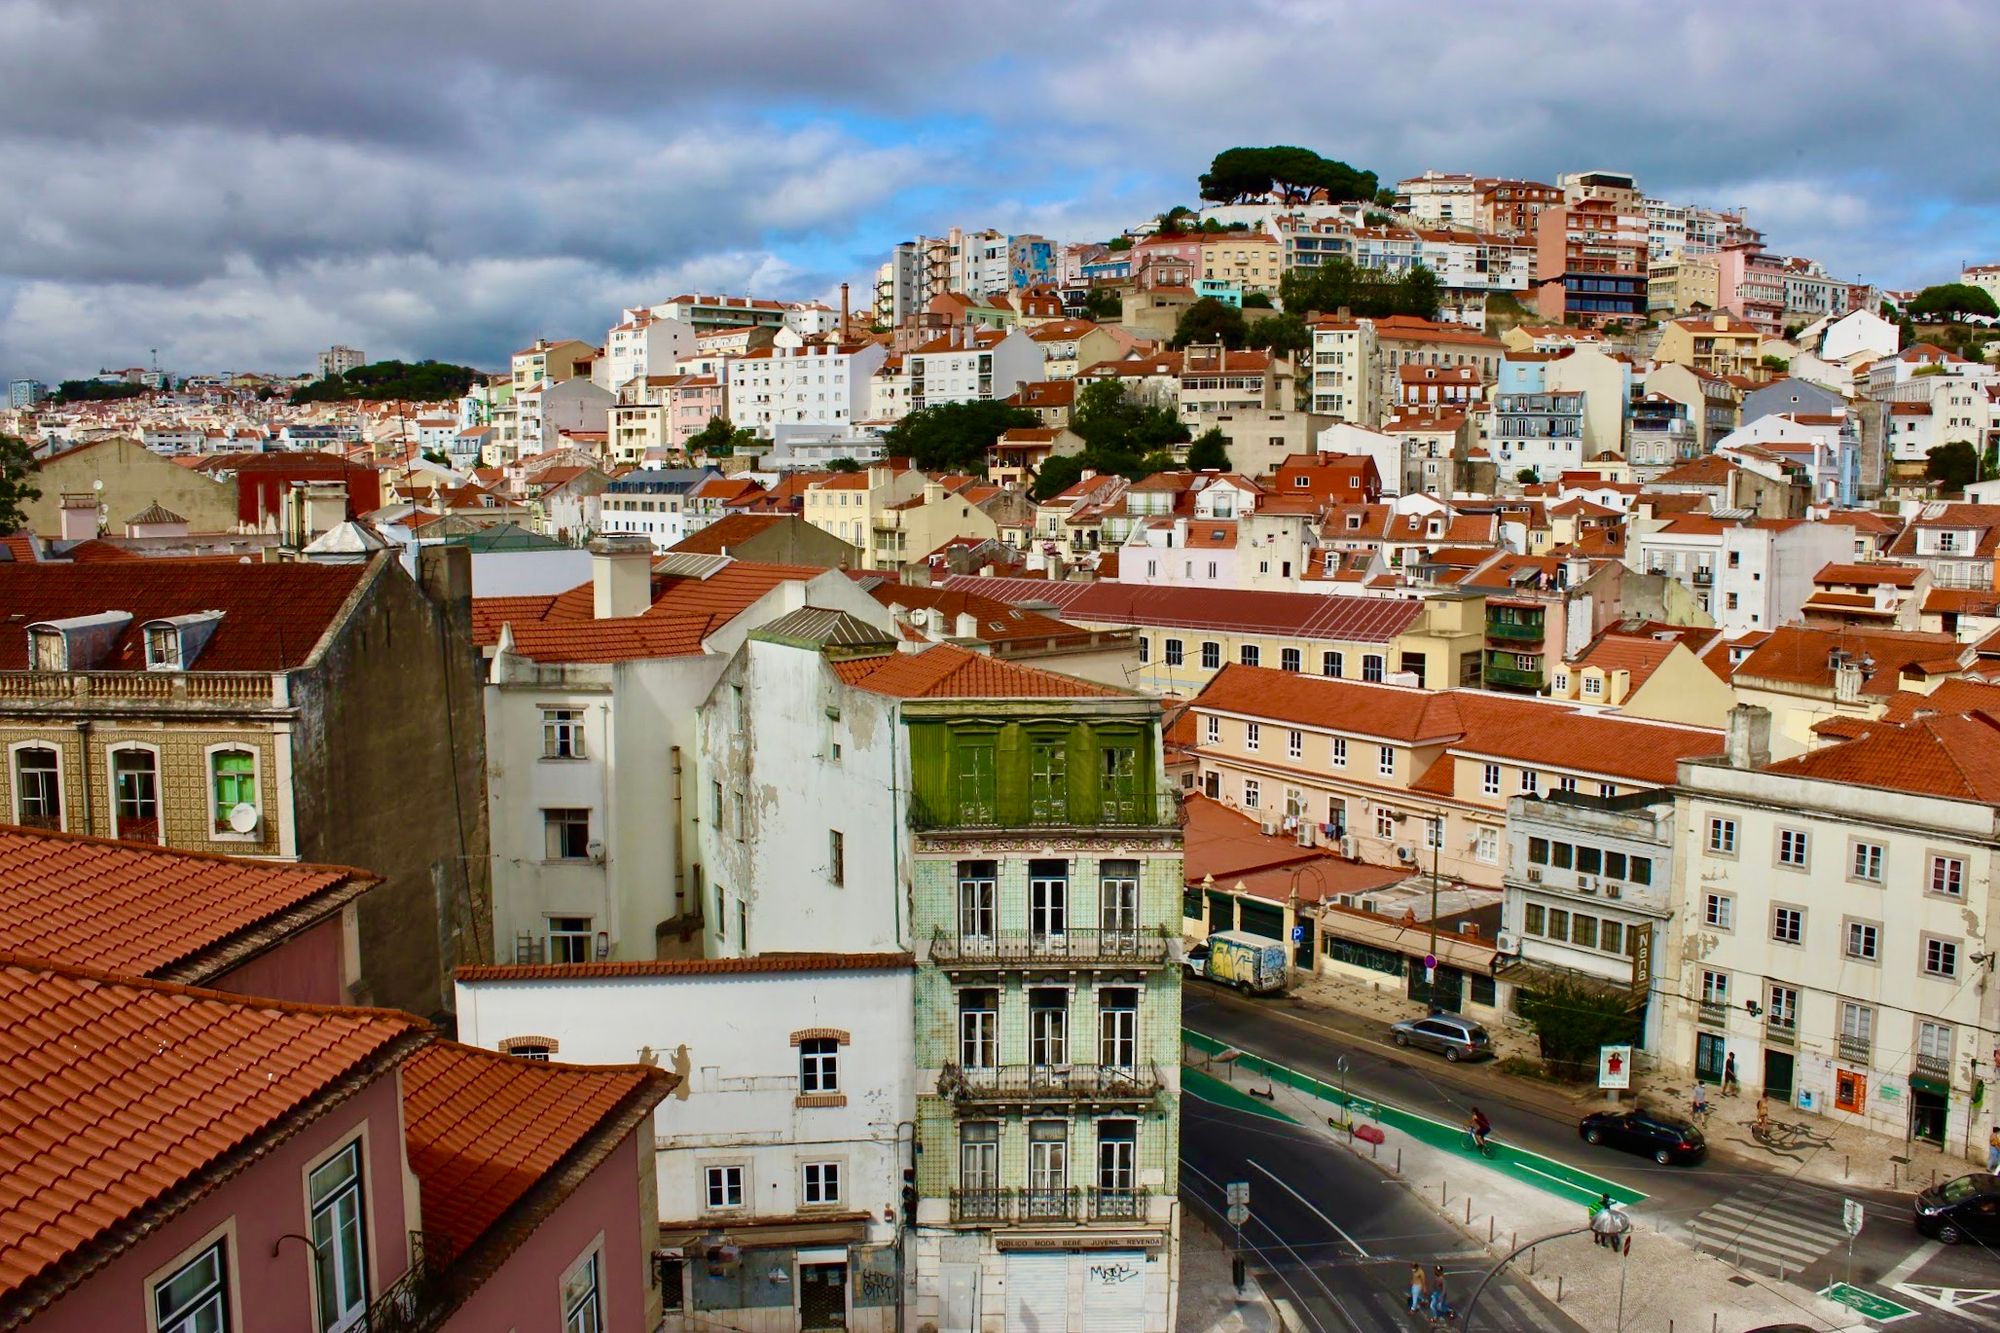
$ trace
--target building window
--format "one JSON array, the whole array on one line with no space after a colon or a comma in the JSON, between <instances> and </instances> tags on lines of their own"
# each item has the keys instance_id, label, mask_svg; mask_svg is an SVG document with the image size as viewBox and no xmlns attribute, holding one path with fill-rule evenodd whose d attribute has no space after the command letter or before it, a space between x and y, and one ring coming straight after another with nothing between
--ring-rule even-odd
<instances>
[{"instance_id":1,"label":"building window","mask_svg":"<svg viewBox=\"0 0 2000 1333\"><path fill-rule=\"evenodd\" d=\"M836 1162L803 1163L801 1170L801 1203L805 1206L822 1206L835 1205L841 1202L840 1181L840 1165Z\"/></svg>"},{"instance_id":2,"label":"building window","mask_svg":"<svg viewBox=\"0 0 2000 1333\"><path fill-rule=\"evenodd\" d=\"M231 1326L227 1272L226 1241L218 1240L169 1277L153 1286L154 1322L160 1333L229 1333Z\"/></svg>"},{"instance_id":3,"label":"building window","mask_svg":"<svg viewBox=\"0 0 2000 1333\"><path fill-rule=\"evenodd\" d=\"M235 811L240 807L247 807L254 818L259 805L257 797L255 756L248 750L225 749L212 752L210 756L213 815L213 831L218 834L251 831L256 823L250 822L250 828L240 830L235 827Z\"/></svg>"},{"instance_id":4,"label":"building window","mask_svg":"<svg viewBox=\"0 0 2000 1333\"><path fill-rule=\"evenodd\" d=\"M828 830L828 876L830 884L837 886L844 886L844 833L839 830Z\"/></svg>"},{"instance_id":5,"label":"building window","mask_svg":"<svg viewBox=\"0 0 2000 1333\"><path fill-rule=\"evenodd\" d=\"M972 1121L960 1126L960 1187L965 1190L993 1190L999 1188L999 1124L992 1121Z\"/></svg>"},{"instance_id":6,"label":"building window","mask_svg":"<svg viewBox=\"0 0 2000 1333\"><path fill-rule=\"evenodd\" d=\"M958 873L959 925L961 940L991 940L995 929L997 865L992 861L959 862Z\"/></svg>"},{"instance_id":7,"label":"building window","mask_svg":"<svg viewBox=\"0 0 2000 1333\"><path fill-rule=\"evenodd\" d=\"M1519 788L1520 792L1530 795L1539 795L1539 776L1536 770L1524 768L1520 773Z\"/></svg>"},{"instance_id":8,"label":"building window","mask_svg":"<svg viewBox=\"0 0 2000 1333\"><path fill-rule=\"evenodd\" d=\"M1362 681L1367 682L1382 682L1384 674L1384 657L1378 654L1365 654L1362 660Z\"/></svg>"},{"instance_id":9,"label":"building window","mask_svg":"<svg viewBox=\"0 0 2000 1333\"><path fill-rule=\"evenodd\" d=\"M600 1291L598 1254L594 1251L577 1264L564 1278L562 1286L564 1317L564 1333L602 1333L604 1327Z\"/></svg>"},{"instance_id":10,"label":"building window","mask_svg":"<svg viewBox=\"0 0 2000 1333\"><path fill-rule=\"evenodd\" d=\"M1714 854L1731 856L1735 855L1737 843L1737 825L1735 820L1711 816L1708 826L1708 850Z\"/></svg>"},{"instance_id":11,"label":"building window","mask_svg":"<svg viewBox=\"0 0 2000 1333\"><path fill-rule=\"evenodd\" d=\"M369 1298L367 1276L361 1145L357 1142L348 1145L309 1173L310 1219L318 1324L323 1333L348 1328L365 1312Z\"/></svg>"},{"instance_id":12,"label":"building window","mask_svg":"<svg viewBox=\"0 0 2000 1333\"><path fill-rule=\"evenodd\" d=\"M1807 867L1809 856L1809 836L1805 830L1779 829L1777 862L1786 867L1803 869Z\"/></svg>"},{"instance_id":13,"label":"building window","mask_svg":"<svg viewBox=\"0 0 2000 1333\"><path fill-rule=\"evenodd\" d=\"M15 821L26 827L58 831L63 828L60 786L59 754L55 749L41 746L24 746L14 752Z\"/></svg>"},{"instance_id":14,"label":"building window","mask_svg":"<svg viewBox=\"0 0 2000 1333\"><path fill-rule=\"evenodd\" d=\"M1796 989L1780 985L1772 985L1769 990L1767 1021L1772 1027L1782 1029L1794 1029L1797 1023L1798 994Z\"/></svg>"},{"instance_id":15,"label":"building window","mask_svg":"<svg viewBox=\"0 0 2000 1333\"><path fill-rule=\"evenodd\" d=\"M828 1095L840 1092L839 1069L839 1040L829 1037L802 1038L799 1045L800 1091L802 1095Z\"/></svg>"},{"instance_id":16,"label":"building window","mask_svg":"<svg viewBox=\"0 0 2000 1333\"><path fill-rule=\"evenodd\" d=\"M1259 723L1249 721L1245 728L1245 749L1253 752L1259 750L1261 738L1261 727Z\"/></svg>"},{"instance_id":17,"label":"building window","mask_svg":"<svg viewBox=\"0 0 2000 1333\"><path fill-rule=\"evenodd\" d=\"M155 843L162 842L158 797L158 757L153 751L142 749L120 749L112 755L113 784L116 800L116 836L122 840Z\"/></svg>"},{"instance_id":18,"label":"building window","mask_svg":"<svg viewBox=\"0 0 2000 1333\"><path fill-rule=\"evenodd\" d=\"M1260 781L1253 779L1244 779L1243 784L1243 803L1245 808L1254 811L1261 807L1261 790Z\"/></svg>"},{"instance_id":19,"label":"building window","mask_svg":"<svg viewBox=\"0 0 2000 1333\"><path fill-rule=\"evenodd\" d=\"M1138 660L1141 665L1150 662L1150 640L1148 636L1142 634L1137 637Z\"/></svg>"},{"instance_id":20,"label":"building window","mask_svg":"<svg viewBox=\"0 0 2000 1333\"><path fill-rule=\"evenodd\" d=\"M1346 737L1334 736L1331 743L1331 762L1334 767L1343 768L1347 765L1348 745Z\"/></svg>"},{"instance_id":21,"label":"building window","mask_svg":"<svg viewBox=\"0 0 2000 1333\"><path fill-rule=\"evenodd\" d=\"M1918 1055L1920 1063L1948 1070L1952 1055L1953 1030L1950 1025L1924 1020L1919 1020Z\"/></svg>"},{"instance_id":22,"label":"building window","mask_svg":"<svg viewBox=\"0 0 2000 1333\"><path fill-rule=\"evenodd\" d=\"M1955 897L1963 897L1965 863L1962 859L1935 855L1930 858L1929 888L1930 892Z\"/></svg>"},{"instance_id":23,"label":"building window","mask_svg":"<svg viewBox=\"0 0 2000 1333\"><path fill-rule=\"evenodd\" d=\"M1067 1156L1069 1122L1060 1120L1037 1120L1029 1122L1029 1172L1031 1193L1046 1196L1068 1189ZM1045 1196L1044 1203L1051 1208L1066 1208L1066 1204Z\"/></svg>"},{"instance_id":24,"label":"building window","mask_svg":"<svg viewBox=\"0 0 2000 1333\"><path fill-rule=\"evenodd\" d=\"M1883 878L1884 848L1880 845L1856 841L1853 846L1852 877L1858 880L1879 883Z\"/></svg>"},{"instance_id":25,"label":"building window","mask_svg":"<svg viewBox=\"0 0 2000 1333\"><path fill-rule=\"evenodd\" d=\"M1497 864L1499 857L1499 841L1498 830L1491 827L1481 827L1476 830L1475 857L1482 864Z\"/></svg>"},{"instance_id":26,"label":"building window","mask_svg":"<svg viewBox=\"0 0 2000 1333\"><path fill-rule=\"evenodd\" d=\"M1378 838L1386 840L1394 837L1395 830L1393 813L1387 806L1377 806L1375 812L1375 833Z\"/></svg>"},{"instance_id":27,"label":"building window","mask_svg":"<svg viewBox=\"0 0 2000 1333\"><path fill-rule=\"evenodd\" d=\"M1165 657L1166 664L1171 667L1178 667L1184 665L1184 645L1182 640L1177 638L1169 638L1164 641Z\"/></svg>"},{"instance_id":28,"label":"building window","mask_svg":"<svg viewBox=\"0 0 2000 1333\"><path fill-rule=\"evenodd\" d=\"M1869 961L1879 958L1879 927L1873 923L1858 921L1848 921L1845 931L1845 952L1848 957Z\"/></svg>"},{"instance_id":29,"label":"building window","mask_svg":"<svg viewBox=\"0 0 2000 1333\"><path fill-rule=\"evenodd\" d=\"M1733 930L1733 897L1724 894L1710 893L1704 896L1704 923L1711 928L1722 930Z\"/></svg>"},{"instance_id":30,"label":"building window","mask_svg":"<svg viewBox=\"0 0 2000 1333\"><path fill-rule=\"evenodd\" d=\"M544 809L545 837L545 859L550 861L567 860L586 860L590 857L589 842L589 822L590 812L586 809Z\"/></svg>"},{"instance_id":31,"label":"building window","mask_svg":"<svg viewBox=\"0 0 2000 1333\"><path fill-rule=\"evenodd\" d=\"M1322 655L1322 676L1337 678L1344 674L1343 663L1343 654L1338 651L1325 651Z\"/></svg>"},{"instance_id":32,"label":"building window","mask_svg":"<svg viewBox=\"0 0 2000 1333\"><path fill-rule=\"evenodd\" d=\"M1301 651L1296 648L1282 648L1280 661L1282 670L1296 673L1302 671L1302 662Z\"/></svg>"},{"instance_id":33,"label":"building window","mask_svg":"<svg viewBox=\"0 0 2000 1333\"><path fill-rule=\"evenodd\" d=\"M541 710L544 745L544 759L581 759L586 757L584 734L584 713L582 708L545 708Z\"/></svg>"},{"instance_id":34,"label":"building window","mask_svg":"<svg viewBox=\"0 0 2000 1333\"><path fill-rule=\"evenodd\" d=\"M739 1165L709 1166L705 1171L707 1208L711 1210L742 1208L744 1197L743 1167Z\"/></svg>"},{"instance_id":35,"label":"building window","mask_svg":"<svg viewBox=\"0 0 2000 1333\"><path fill-rule=\"evenodd\" d=\"M959 993L959 1062L965 1069L991 1069L997 1065L997 1022L998 992L991 989L966 989Z\"/></svg>"},{"instance_id":36,"label":"building window","mask_svg":"<svg viewBox=\"0 0 2000 1333\"><path fill-rule=\"evenodd\" d=\"M1100 1190L1124 1193L1134 1189L1136 1177L1136 1141L1137 1121L1128 1119L1100 1120L1097 1125L1098 1152L1097 1171L1097 1185Z\"/></svg>"},{"instance_id":37,"label":"building window","mask_svg":"<svg viewBox=\"0 0 2000 1333\"><path fill-rule=\"evenodd\" d=\"M1204 670L1219 670L1221 663L1221 648L1219 643L1215 641L1204 641L1201 646L1201 665Z\"/></svg>"},{"instance_id":38,"label":"building window","mask_svg":"<svg viewBox=\"0 0 2000 1333\"><path fill-rule=\"evenodd\" d=\"M550 963L582 963L591 961L592 919L588 917L552 916L547 919L547 956Z\"/></svg>"},{"instance_id":39,"label":"building window","mask_svg":"<svg viewBox=\"0 0 2000 1333\"><path fill-rule=\"evenodd\" d=\"M1802 942L1803 930L1803 909L1779 906L1773 909L1772 938L1781 943L1798 944Z\"/></svg>"},{"instance_id":40,"label":"building window","mask_svg":"<svg viewBox=\"0 0 2000 1333\"><path fill-rule=\"evenodd\" d=\"M1501 770L1499 765L1491 763L1485 763L1482 767L1481 790L1483 794L1492 795L1498 795L1501 789Z\"/></svg>"},{"instance_id":41,"label":"building window","mask_svg":"<svg viewBox=\"0 0 2000 1333\"><path fill-rule=\"evenodd\" d=\"M1107 860L1100 862L1100 929L1106 937L1115 940L1135 940L1139 927L1139 862L1127 860Z\"/></svg>"},{"instance_id":42,"label":"building window","mask_svg":"<svg viewBox=\"0 0 2000 1333\"><path fill-rule=\"evenodd\" d=\"M1378 746L1378 774L1385 776L1393 776L1395 771L1395 750L1389 746Z\"/></svg>"},{"instance_id":43,"label":"building window","mask_svg":"<svg viewBox=\"0 0 2000 1333\"><path fill-rule=\"evenodd\" d=\"M1702 974L1701 1003L1708 1006L1725 1007L1729 1004L1729 976L1725 973L1704 970Z\"/></svg>"},{"instance_id":44,"label":"building window","mask_svg":"<svg viewBox=\"0 0 2000 1333\"><path fill-rule=\"evenodd\" d=\"M1239 656L1242 665L1250 667L1256 667L1260 665L1261 650L1258 645L1246 644L1241 647Z\"/></svg>"},{"instance_id":45,"label":"building window","mask_svg":"<svg viewBox=\"0 0 2000 1333\"><path fill-rule=\"evenodd\" d=\"M145 634L147 669L174 671L182 670L182 641L179 627L170 625L156 625L147 627Z\"/></svg>"},{"instance_id":46,"label":"building window","mask_svg":"<svg viewBox=\"0 0 2000 1333\"><path fill-rule=\"evenodd\" d=\"M1136 1067L1137 1053L1138 991L1128 987L1111 987L1099 991L1099 1064L1108 1068L1129 1069Z\"/></svg>"},{"instance_id":47,"label":"building window","mask_svg":"<svg viewBox=\"0 0 2000 1333\"><path fill-rule=\"evenodd\" d=\"M1055 988L1035 988L1028 991L1029 1027L1029 1056L1032 1067L1044 1070L1069 1064L1067 1041L1068 990Z\"/></svg>"},{"instance_id":48,"label":"building window","mask_svg":"<svg viewBox=\"0 0 2000 1333\"><path fill-rule=\"evenodd\" d=\"M1958 946L1955 942L1934 937L1926 937L1924 941L1923 970L1927 975L1945 978L1951 978L1957 976Z\"/></svg>"},{"instance_id":49,"label":"building window","mask_svg":"<svg viewBox=\"0 0 2000 1333\"><path fill-rule=\"evenodd\" d=\"M1287 754L1289 758L1296 759L1302 758L1303 750L1303 736L1301 731L1293 729L1288 731L1287 744Z\"/></svg>"},{"instance_id":50,"label":"building window","mask_svg":"<svg viewBox=\"0 0 2000 1333\"><path fill-rule=\"evenodd\" d=\"M1221 739L1220 718L1214 715L1208 715L1203 718L1205 743L1212 745L1219 744Z\"/></svg>"}]
</instances>

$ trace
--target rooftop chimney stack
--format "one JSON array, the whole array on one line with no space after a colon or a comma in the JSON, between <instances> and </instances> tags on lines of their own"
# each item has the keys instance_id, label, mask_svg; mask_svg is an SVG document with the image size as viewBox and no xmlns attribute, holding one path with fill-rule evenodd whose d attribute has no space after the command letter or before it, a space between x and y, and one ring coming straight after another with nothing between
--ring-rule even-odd
<instances>
[{"instance_id":1,"label":"rooftop chimney stack","mask_svg":"<svg viewBox=\"0 0 2000 1333\"><path fill-rule=\"evenodd\" d=\"M651 540L642 534L609 534L592 541L589 548L592 554L593 617L598 620L639 616L649 609L652 601L651 574L653 552Z\"/></svg>"},{"instance_id":2,"label":"rooftop chimney stack","mask_svg":"<svg viewBox=\"0 0 2000 1333\"><path fill-rule=\"evenodd\" d=\"M1770 748L1771 713L1767 708L1738 704L1728 713L1725 756L1732 769L1757 770L1769 765L1771 759Z\"/></svg>"}]
</instances>

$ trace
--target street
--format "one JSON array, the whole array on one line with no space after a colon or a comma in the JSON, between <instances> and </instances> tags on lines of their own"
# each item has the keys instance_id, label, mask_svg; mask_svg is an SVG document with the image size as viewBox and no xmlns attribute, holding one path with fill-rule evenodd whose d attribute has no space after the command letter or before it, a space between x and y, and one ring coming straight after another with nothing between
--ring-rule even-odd
<instances>
[{"instance_id":1,"label":"street","mask_svg":"<svg viewBox=\"0 0 2000 1333\"><path fill-rule=\"evenodd\" d=\"M1695 1167L1661 1167L1644 1158L1588 1147L1579 1140L1574 1114L1553 1109L1491 1069L1455 1067L1438 1057L1393 1047L1384 1030L1339 1031L1288 999L1249 999L1202 982L1189 982L1184 995L1184 1026L1323 1079L1337 1079L1336 1059L1345 1055L1349 1090L1451 1122L1463 1121L1475 1103L1493 1120L1497 1140L1613 1177L1647 1194L1634 1214L1730 1261L1814 1289L1845 1280L1876 1288L1921 1312L1898 1327L2000 1327L2000 1256L1972 1244L1949 1248L1919 1236L1909 1222L1910 1196L1877 1189L1837 1189L1737 1155L1761 1150L1748 1143L1715 1143L1709 1160ZM1255 1120L1189 1099L1182 1117L1186 1189L1207 1189L1202 1177L1252 1180L1257 1211L1275 1228L1245 1239L1276 1250L1296 1266L1310 1265L1328 1283L1320 1302L1334 1310L1356 1287L1358 1245L1372 1257L1408 1260L1422 1252L1469 1248L1436 1214L1339 1150L1276 1121ZM1256 1168L1260 1149L1283 1160L1285 1178L1325 1215L1319 1218ZM1850 1254L1841 1220L1843 1198L1861 1200L1869 1216ZM1567 1322L1549 1306L1520 1327L1566 1327ZM1393 1290L1404 1281L1384 1263L1378 1282Z\"/></svg>"}]
</instances>

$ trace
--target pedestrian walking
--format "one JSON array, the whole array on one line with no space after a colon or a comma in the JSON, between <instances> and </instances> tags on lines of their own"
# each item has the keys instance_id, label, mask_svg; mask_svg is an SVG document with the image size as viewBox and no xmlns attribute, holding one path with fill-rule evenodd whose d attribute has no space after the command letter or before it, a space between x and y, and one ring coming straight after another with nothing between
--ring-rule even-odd
<instances>
[{"instance_id":1,"label":"pedestrian walking","mask_svg":"<svg viewBox=\"0 0 2000 1333\"><path fill-rule=\"evenodd\" d=\"M1628 1225L1607 1192L1591 1210L1590 1225L1595 1245L1616 1250L1620 1244L1620 1237Z\"/></svg>"},{"instance_id":2,"label":"pedestrian walking","mask_svg":"<svg viewBox=\"0 0 2000 1333\"><path fill-rule=\"evenodd\" d=\"M1446 1296L1445 1272L1441 1264L1434 1267L1430 1291L1430 1315L1435 1320L1450 1320L1455 1316Z\"/></svg>"},{"instance_id":3,"label":"pedestrian walking","mask_svg":"<svg viewBox=\"0 0 2000 1333\"><path fill-rule=\"evenodd\" d=\"M1706 1089L1706 1085L1697 1080L1693 1089L1691 1107L1692 1117L1698 1121L1706 1117L1709 1111L1709 1107Z\"/></svg>"},{"instance_id":4,"label":"pedestrian walking","mask_svg":"<svg viewBox=\"0 0 2000 1333\"><path fill-rule=\"evenodd\" d=\"M1423 1309L1425 1302L1427 1289L1425 1273L1420 1263L1412 1263L1410 1272L1409 1307L1410 1312L1417 1313Z\"/></svg>"},{"instance_id":5,"label":"pedestrian walking","mask_svg":"<svg viewBox=\"0 0 2000 1333\"><path fill-rule=\"evenodd\" d=\"M1990 1173L2000 1174L2000 1125L1995 1125L1989 1135L1988 1148L1988 1169Z\"/></svg>"},{"instance_id":6,"label":"pedestrian walking","mask_svg":"<svg viewBox=\"0 0 2000 1333\"><path fill-rule=\"evenodd\" d=\"M1737 1096L1740 1091L1734 1054L1730 1053L1726 1056L1723 1074L1723 1096Z\"/></svg>"},{"instance_id":7,"label":"pedestrian walking","mask_svg":"<svg viewBox=\"0 0 2000 1333\"><path fill-rule=\"evenodd\" d=\"M1756 1116L1754 1126L1755 1131L1761 1133L1767 1131L1770 1125L1769 1110L1769 1100L1767 1092L1761 1091L1756 1102ZM2000 1127L1996 1127L1996 1132L2000 1132Z\"/></svg>"}]
</instances>

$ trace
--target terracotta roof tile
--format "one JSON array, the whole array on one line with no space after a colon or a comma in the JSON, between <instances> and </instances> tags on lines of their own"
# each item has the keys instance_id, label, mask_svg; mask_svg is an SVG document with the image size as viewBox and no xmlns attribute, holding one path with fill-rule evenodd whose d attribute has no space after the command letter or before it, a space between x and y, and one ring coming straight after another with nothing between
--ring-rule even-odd
<instances>
[{"instance_id":1,"label":"terracotta roof tile","mask_svg":"<svg viewBox=\"0 0 2000 1333\"><path fill-rule=\"evenodd\" d=\"M0 1098L0 1296L19 1296L28 1285L60 1282L57 1265L89 1255L108 1256L130 1242L122 1224L138 1220L171 1190L227 1165L230 1154L273 1132L341 1080L429 1035L429 1026L412 1016L381 1010L284 1004L0 956L0 1065L9 1071Z\"/></svg>"},{"instance_id":2,"label":"terracotta roof tile","mask_svg":"<svg viewBox=\"0 0 2000 1333\"><path fill-rule=\"evenodd\" d=\"M133 975L192 981L178 965L317 899L326 899L329 911L379 880L365 872L345 867L284 863L168 849L70 834L0 825L0 952Z\"/></svg>"},{"instance_id":3,"label":"terracotta roof tile","mask_svg":"<svg viewBox=\"0 0 2000 1333\"><path fill-rule=\"evenodd\" d=\"M697 531L669 549L672 553L723 554L725 547L739 543L785 521L786 515L778 513L733 513L716 520Z\"/></svg>"},{"instance_id":4,"label":"terracotta roof tile","mask_svg":"<svg viewBox=\"0 0 2000 1333\"><path fill-rule=\"evenodd\" d=\"M905 698L1013 698L1122 697L1128 692L1075 678L999 660L947 644L939 644L919 653L852 659L831 663L833 670L847 684L876 693Z\"/></svg>"},{"instance_id":5,"label":"terracotta roof tile","mask_svg":"<svg viewBox=\"0 0 2000 1333\"><path fill-rule=\"evenodd\" d=\"M1074 622L1133 626L1144 625L1231 630L1299 638L1363 642L1388 642L1406 631L1424 612L1417 601L1310 593L1157 587L1097 581L1063 604L1063 615Z\"/></svg>"},{"instance_id":6,"label":"terracotta roof tile","mask_svg":"<svg viewBox=\"0 0 2000 1333\"><path fill-rule=\"evenodd\" d=\"M671 1074L645 1066L577 1066L530 1060L450 1042L435 1042L415 1054L403 1066L405 1134L410 1167L419 1182L424 1230L444 1235L452 1253L462 1254L534 1186L587 1141L613 1114L636 1098L650 1097L648 1107L667 1095L676 1082Z\"/></svg>"},{"instance_id":7,"label":"terracotta roof tile","mask_svg":"<svg viewBox=\"0 0 2000 1333\"><path fill-rule=\"evenodd\" d=\"M887 952L863 953L777 952L744 957L685 960L634 960L567 964L475 965L457 968L454 976L459 982L505 982L568 979L572 980L638 977L708 976L904 969L913 966L912 954Z\"/></svg>"},{"instance_id":8,"label":"terracotta roof tile","mask_svg":"<svg viewBox=\"0 0 2000 1333\"><path fill-rule=\"evenodd\" d=\"M1953 635L1943 634L1789 626L1774 630L1739 664L1732 676L1738 680L1761 680L1832 690L1835 681L1834 652L1844 652L1856 660L1873 659L1874 666L1862 683L1863 693L1888 696L1897 690L1899 673L1904 666L1958 649Z\"/></svg>"},{"instance_id":9,"label":"terracotta roof tile","mask_svg":"<svg viewBox=\"0 0 2000 1333\"><path fill-rule=\"evenodd\" d=\"M1873 788L2000 804L2000 722L1984 711L1966 714L1925 716L1901 725L1878 723L1856 738L1769 765L1768 772Z\"/></svg>"},{"instance_id":10,"label":"terracotta roof tile","mask_svg":"<svg viewBox=\"0 0 2000 1333\"><path fill-rule=\"evenodd\" d=\"M280 671L305 663L372 566L299 563L267 564L144 559L80 565L0 563L0 670L24 670L28 664L28 623L109 612L127 612L133 617L94 670L143 670L145 665L143 625L153 619L217 610L225 613L191 667L200 671Z\"/></svg>"},{"instance_id":11,"label":"terracotta roof tile","mask_svg":"<svg viewBox=\"0 0 2000 1333\"><path fill-rule=\"evenodd\" d=\"M599 620L526 623L512 627L512 647L516 655L541 663L602 663L700 654L705 635L717 625L707 616L642 616Z\"/></svg>"},{"instance_id":12,"label":"terracotta roof tile","mask_svg":"<svg viewBox=\"0 0 2000 1333\"><path fill-rule=\"evenodd\" d=\"M712 630L728 622L782 582L808 580L828 572L822 568L732 560L706 578L655 573L653 577L653 603L643 616L706 621ZM593 620L595 601L593 584L586 582L557 595L474 599L472 607L473 639L480 647L496 644L501 624L512 623L518 635L525 625L537 622L583 624Z\"/></svg>"},{"instance_id":13,"label":"terracotta roof tile","mask_svg":"<svg viewBox=\"0 0 2000 1333\"><path fill-rule=\"evenodd\" d=\"M1891 562L1855 563L1831 563L1814 575L1814 583L1869 586L1886 585L1901 588L1913 587L1921 571L1915 566Z\"/></svg>"}]
</instances>

